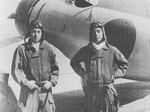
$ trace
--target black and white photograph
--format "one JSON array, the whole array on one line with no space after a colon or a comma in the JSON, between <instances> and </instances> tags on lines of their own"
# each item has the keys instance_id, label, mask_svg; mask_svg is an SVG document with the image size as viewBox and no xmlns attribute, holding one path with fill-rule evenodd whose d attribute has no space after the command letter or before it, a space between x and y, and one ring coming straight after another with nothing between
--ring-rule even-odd
<instances>
[{"instance_id":1,"label":"black and white photograph","mask_svg":"<svg viewBox=\"0 0 150 112\"><path fill-rule=\"evenodd\" d=\"M150 0L1 0L0 3L0 112L150 112Z\"/></svg>"}]
</instances>

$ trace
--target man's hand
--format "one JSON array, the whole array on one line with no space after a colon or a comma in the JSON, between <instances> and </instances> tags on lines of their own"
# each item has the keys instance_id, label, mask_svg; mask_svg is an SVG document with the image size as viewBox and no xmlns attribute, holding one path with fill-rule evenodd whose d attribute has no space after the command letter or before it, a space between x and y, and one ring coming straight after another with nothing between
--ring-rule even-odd
<instances>
[{"instance_id":1,"label":"man's hand","mask_svg":"<svg viewBox=\"0 0 150 112\"><path fill-rule=\"evenodd\" d=\"M30 89L35 89L39 87L36 85L34 80L29 80L31 81L28 81L24 84Z\"/></svg>"},{"instance_id":2,"label":"man's hand","mask_svg":"<svg viewBox=\"0 0 150 112\"><path fill-rule=\"evenodd\" d=\"M49 89L51 88L52 84L50 81L44 81L43 80L44 84L43 88L48 90Z\"/></svg>"}]
</instances>

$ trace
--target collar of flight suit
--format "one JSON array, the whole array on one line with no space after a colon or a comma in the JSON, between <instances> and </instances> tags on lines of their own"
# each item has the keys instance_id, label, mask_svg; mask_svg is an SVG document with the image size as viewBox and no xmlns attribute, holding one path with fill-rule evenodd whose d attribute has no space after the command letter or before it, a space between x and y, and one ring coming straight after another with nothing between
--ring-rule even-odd
<instances>
[{"instance_id":1,"label":"collar of flight suit","mask_svg":"<svg viewBox=\"0 0 150 112\"><path fill-rule=\"evenodd\" d=\"M94 59L92 60L99 58L103 58L103 56L105 52L102 51L107 51L109 46L107 42L108 41L104 41L105 43L102 47L101 49L97 50L94 48L92 43L90 42L88 45L89 48L91 53L90 52L91 59Z\"/></svg>"},{"instance_id":2,"label":"collar of flight suit","mask_svg":"<svg viewBox=\"0 0 150 112\"><path fill-rule=\"evenodd\" d=\"M33 50L34 46L33 48L32 43L30 39L29 39L27 43L27 50ZM40 43L39 48L40 50L44 50L44 40L41 42Z\"/></svg>"},{"instance_id":3,"label":"collar of flight suit","mask_svg":"<svg viewBox=\"0 0 150 112\"><path fill-rule=\"evenodd\" d=\"M107 51L109 46L107 42L108 41L104 41L105 43L102 47L103 50ZM93 46L92 42L91 41L88 45L89 48L95 51L97 51Z\"/></svg>"}]
</instances>

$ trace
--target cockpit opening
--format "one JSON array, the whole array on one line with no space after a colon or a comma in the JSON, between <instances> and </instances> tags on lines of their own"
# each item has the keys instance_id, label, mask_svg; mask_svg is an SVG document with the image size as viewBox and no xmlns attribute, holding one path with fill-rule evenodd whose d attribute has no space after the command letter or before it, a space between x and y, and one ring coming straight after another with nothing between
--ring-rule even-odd
<instances>
[{"instance_id":1,"label":"cockpit opening","mask_svg":"<svg viewBox=\"0 0 150 112\"><path fill-rule=\"evenodd\" d=\"M70 5L74 5L73 4L78 7L83 8L91 6L93 6L93 4L89 2L91 0L66 0L66 3Z\"/></svg>"}]
</instances>

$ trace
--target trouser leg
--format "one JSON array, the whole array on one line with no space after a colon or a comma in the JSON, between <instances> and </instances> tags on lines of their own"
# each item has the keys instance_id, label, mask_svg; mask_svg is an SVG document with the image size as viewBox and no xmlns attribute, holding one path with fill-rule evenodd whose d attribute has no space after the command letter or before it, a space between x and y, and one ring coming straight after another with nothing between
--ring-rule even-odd
<instances>
[{"instance_id":1,"label":"trouser leg","mask_svg":"<svg viewBox=\"0 0 150 112\"><path fill-rule=\"evenodd\" d=\"M51 99L49 95L51 94L45 93L41 93L43 94L39 94L39 105L38 112L55 112L55 105L53 99Z\"/></svg>"}]
</instances>

